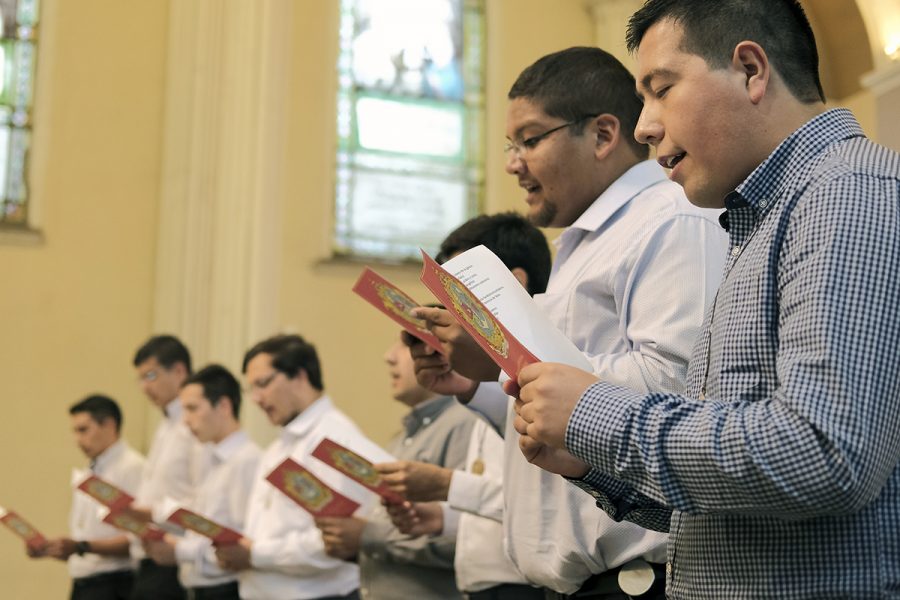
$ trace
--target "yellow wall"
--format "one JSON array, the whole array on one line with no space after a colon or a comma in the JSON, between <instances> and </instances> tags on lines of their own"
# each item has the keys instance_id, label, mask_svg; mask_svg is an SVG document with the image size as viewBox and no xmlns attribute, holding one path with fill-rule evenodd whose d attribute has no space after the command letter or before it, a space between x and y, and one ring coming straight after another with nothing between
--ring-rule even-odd
<instances>
[{"instance_id":1,"label":"yellow wall","mask_svg":"<svg viewBox=\"0 0 900 600\"><path fill-rule=\"evenodd\" d=\"M67 407L91 391L104 391L120 400L126 413L126 434L137 445L142 445L146 402L135 387L129 357L150 326L158 191L163 69L165 54L167 2L155 0L122 3L114 0L43 1L35 126L35 145L32 190L40 211L45 242L39 245L0 245L0 395L4 408L0 428L0 504L19 511L50 536L67 531L70 467L84 463L70 436ZM69 582L63 564L47 561L35 562L24 559L22 544L5 530L0 533L0 597L9 600L39 600L64 597Z\"/></svg>"}]
</instances>

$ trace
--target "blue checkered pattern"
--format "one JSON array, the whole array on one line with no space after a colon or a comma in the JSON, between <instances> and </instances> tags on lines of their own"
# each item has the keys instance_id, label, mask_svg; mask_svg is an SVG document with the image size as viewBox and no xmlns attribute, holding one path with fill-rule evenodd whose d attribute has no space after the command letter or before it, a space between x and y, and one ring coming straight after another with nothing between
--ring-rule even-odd
<instances>
[{"instance_id":1,"label":"blue checkered pattern","mask_svg":"<svg viewBox=\"0 0 900 600\"><path fill-rule=\"evenodd\" d=\"M835 110L821 114L790 136L726 201L731 246L726 274L692 357L686 395L642 394L600 382L587 390L570 419L566 442L571 451L595 466L579 485L592 493L607 513L658 529L670 528L668 595L680 599L795 598L822 599L900 598L900 229L900 156L867 140L849 111Z\"/></svg>"}]
</instances>

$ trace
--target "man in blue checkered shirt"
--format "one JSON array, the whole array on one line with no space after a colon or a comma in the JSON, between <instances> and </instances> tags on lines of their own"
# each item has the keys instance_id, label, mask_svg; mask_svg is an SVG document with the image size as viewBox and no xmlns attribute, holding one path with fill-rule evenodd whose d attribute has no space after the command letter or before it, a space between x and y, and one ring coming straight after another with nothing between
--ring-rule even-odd
<instances>
[{"instance_id":1,"label":"man in blue checkered shirt","mask_svg":"<svg viewBox=\"0 0 900 600\"><path fill-rule=\"evenodd\" d=\"M696 205L728 208L723 220L732 243L721 286L693 352L686 395L635 393L563 365L539 364L525 368L507 390L518 393L516 426L522 450L531 462L571 478L615 518L670 532L666 588L670 598L900 598L900 168L900 155L868 141L848 110L825 110L814 37L802 9L795 0L648 0L629 22L628 45L638 58L638 90L645 102L635 137L657 148L658 157Z\"/></svg>"}]
</instances>

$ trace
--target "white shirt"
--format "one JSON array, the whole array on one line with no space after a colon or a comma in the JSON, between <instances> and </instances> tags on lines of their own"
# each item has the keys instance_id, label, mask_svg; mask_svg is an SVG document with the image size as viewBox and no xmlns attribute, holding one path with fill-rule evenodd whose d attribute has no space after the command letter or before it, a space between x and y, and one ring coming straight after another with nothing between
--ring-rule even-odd
<instances>
[{"instance_id":1,"label":"white shirt","mask_svg":"<svg viewBox=\"0 0 900 600\"><path fill-rule=\"evenodd\" d=\"M326 556L320 530L316 528L313 517L271 484L265 478L276 466L289 457L301 464L334 489L358 502L362 500L370 506L378 499L347 477L310 455L322 439L327 437L364 455L369 454L360 448L360 444L371 444L352 421L334 406L328 396L322 396L284 427L280 436L264 451L249 499L245 535L252 542L251 555L252 568L241 572L239 576L241 598L248 600L299 600L348 594L359 587L359 570L357 564ZM362 514L368 508L365 504L357 513Z\"/></svg>"},{"instance_id":2,"label":"white shirt","mask_svg":"<svg viewBox=\"0 0 900 600\"><path fill-rule=\"evenodd\" d=\"M188 504L191 500L196 486L204 477L209 465L209 451L192 434L182 419L182 409L180 401L177 397L165 406L165 418L160 421L153 438L147 458L142 480L136 496L135 506L151 509L154 521L163 522L167 515L163 514L163 504L167 497L181 503ZM143 558L145 554L140 541L132 536L131 553L135 558Z\"/></svg>"},{"instance_id":3,"label":"white shirt","mask_svg":"<svg viewBox=\"0 0 900 600\"><path fill-rule=\"evenodd\" d=\"M122 440L118 440L96 458L92 468L94 474L132 495L136 493L144 466L144 457L131 448ZM72 539L89 541L123 536L121 531L110 525L102 522L100 514L101 506L97 501L76 488L73 494L73 500L70 515L70 530ZM133 568L132 560L127 557L100 556L91 552L81 556L74 554L69 557L68 564L70 575L74 578L82 578L103 573L129 569Z\"/></svg>"},{"instance_id":4,"label":"white shirt","mask_svg":"<svg viewBox=\"0 0 900 600\"><path fill-rule=\"evenodd\" d=\"M193 500L187 507L201 515L239 532L243 532L248 499L257 472L261 451L243 430L238 430L213 446L210 470L197 488ZM184 537L178 540L175 546L176 557L179 564L179 578L186 588L208 587L237 580L237 574L222 570L218 565L210 539L188 530Z\"/></svg>"},{"instance_id":5,"label":"white shirt","mask_svg":"<svg viewBox=\"0 0 900 600\"><path fill-rule=\"evenodd\" d=\"M444 517L443 535L452 535L456 526L456 551L454 564L458 589L467 592L475 592L506 583L523 584L527 582L509 558L504 547L502 522L503 508L503 461L504 445L503 440L486 421L479 419L472 432L467 453L465 470L453 470L446 504L442 505ZM472 471L477 461L484 470L480 475ZM459 510L458 519L453 515Z\"/></svg>"},{"instance_id":6,"label":"white shirt","mask_svg":"<svg viewBox=\"0 0 900 600\"><path fill-rule=\"evenodd\" d=\"M684 390L687 364L706 309L714 296L725 263L727 236L717 221L718 211L695 208L686 199L680 187L666 180L664 170L652 160L634 166L614 183L556 240L557 252L546 293L534 296L547 315L588 358L601 379L638 390L678 392ZM592 574L603 572L638 557L654 562L664 562L667 535L645 530L633 524L613 522L588 495L556 475L528 464L521 453L513 423L512 405L495 384L481 384L474 405L507 405L505 432L504 530L508 553L521 572L533 583L564 593L572 593Z\"/></svg>"}]
</instances>

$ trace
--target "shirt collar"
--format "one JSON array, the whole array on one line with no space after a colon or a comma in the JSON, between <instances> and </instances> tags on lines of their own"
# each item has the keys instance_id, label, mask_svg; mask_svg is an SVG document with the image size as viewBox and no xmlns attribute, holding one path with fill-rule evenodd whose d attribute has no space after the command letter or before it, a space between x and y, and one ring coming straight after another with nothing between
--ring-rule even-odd
<instances>
[{"instance_id":1,"label":"shirt collar","mask_svg":"<svg viewBox=\"0 0 900 600\"><path fill-rule=\"evenodd\" d=\"M421 428L429 425L454 402L456 402L454 397L446 396L442 396L424 401L413 408L403 419L403 423L407 436L411 436Z\"/></svg>"},{"instance_id":2,"label":"shirt collar","mask_svg":"<svg viewBox=\"0 0 900 600\"><path fill-rule=\"evenodd\" d=\"M766 212L792 182L797 181L797 173L811 163L811 159L825 152L828 147L837 142L854 137L863 137L864 133L850 111L846 109L834 109L822 113L814 117L785 139L724 201L729 210L750 207L758 218Z\"/></svg>"},{"instance_id":3,"label":"shirt collar","mask_svg":"<svg viewBox=\"0 0 900 600\"><path fill-rule=\"evenodd\" d=\"M171 422L176 422L180 421L182 413L182 408L180 398L176 397L165 406L164 411L166 419Z\"/></svg>"},{"instance_id":4,"label":"shirt collar","mask_svg":"<svg viewBox=\"0 0 900 600\"><path fill-rule=\"evenodd\" d=\"M243 429L238 429L221 441L214 445L212 451L215 458L221 462L225 462L239 450L249 439L247 434Z\"/></svg>"},{"instance_id":5,"label":"shirt collar","mask_svg":"<svg viewBox=\"0 0 900 600\"><path fill-rule=\"evenodd\" d=\"M122 439L120 438L95 458L91 462L92 471L99 472L106 468L111 463L118 459L125 450L126 445Z\"/></svg>"},{"instance_id":6,"label":"shirt collar","mask_svg":"<svg viewBox=\"0 0 900 600\"><path fill-rule=\"evenodd\" d=\"M647 188L666 180L666 174L662 167L654 161L646 160L633 166L611 184L607 188L578 218L566 231L574 229L590 232L596 231L605 223L623 206L630 200Z\"/></svg>"},{"instance_id":7,"label":"shirt collar","mask_svg":"<svg viewBox=\"0 0 900 600\"><path fill-rule=\"evenodd\" d=\"M292 420L284 426L281 433L283 437L294 439L303 437L309 433L316 425L325 413L333 409L333 404L329 397L323 394L320 398L315 401Z\"/></svg>"}]
</instances>

